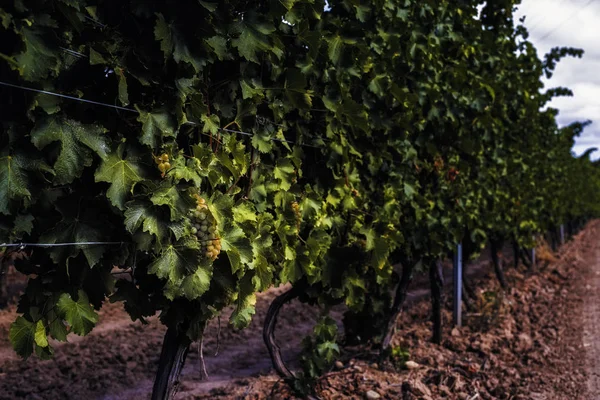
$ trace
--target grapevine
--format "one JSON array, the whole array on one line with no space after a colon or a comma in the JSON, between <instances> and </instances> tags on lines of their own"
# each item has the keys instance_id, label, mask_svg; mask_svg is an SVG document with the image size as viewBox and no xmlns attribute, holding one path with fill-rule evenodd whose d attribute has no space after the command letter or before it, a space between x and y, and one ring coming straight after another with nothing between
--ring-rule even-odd
<instances>
[{"instance_id":1,"label":"grapevine","mask_svg":"<svg viewBox=\"0 0 600 400\"><path fill-rule=\"evenodd\" d=\"M346 332L361 341L388 347L413 275L428 272L434 287L434 341L440 341L441 310L439 264L462 242L472 258L489 243L494 249L511 240L519 254L533 245L534 236L600 214L600 174L597 163L570 153L575 139L588 123L559 127L554 109L545 107L552 97L570 95L569 89L543 90L542 76L551 76L559 59L582 56L582 49L556 48L540 60L525 28L514 21L512 11L519 1L425 2L378 0L373 2L305 0L262 2L182 2L176 6L140 1L95 0L46 2L12 1L0 6L0 74L2 81L0 143L0 243L71 243L75 245L29 252L14 265L30 278L9 337L19 356L52 357L52 339L66 342L68 333L84 335L92 331L105 301L121 301L134 321L158 314L167 328L154 396L163 399L171 393L191 342L202 339L205 325L231 306L230 323L239 330L251 324L258 292L287 283L293 287L274 306L265 336L271 350L275 349L274 328L277 311L292 297L322 307L324 315L308 348L308 370L322 372L339 352L328 351L326 364L313 360L315 346L333 347L337 337L325 313L331 305L344 304ZM110 272L116 266L132 272L131 279L114 278ZM124 243L119 246L83 246L81 242Z\"/></svg>"}]
</instances>

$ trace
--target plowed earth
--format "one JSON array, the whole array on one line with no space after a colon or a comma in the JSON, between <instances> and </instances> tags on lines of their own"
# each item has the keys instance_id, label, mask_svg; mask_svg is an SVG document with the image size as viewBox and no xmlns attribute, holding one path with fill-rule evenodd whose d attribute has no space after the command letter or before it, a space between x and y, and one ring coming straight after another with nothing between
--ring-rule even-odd
<instances>
[{"instance_id":1,"label":"plowed earth","mask_svg":"<svg viewBox=\"0 0 600 400\"><path fill-rule=\"evenodd\" d=\"M317 387L317 396L323 399L365 399L369 390L386 399L600 399L600 340L597 335L600 324L600 221L594 221L562 247L556 256L540 249L537 270L531 274L522 267L506 269L510 289L501 291L486 260L482 260L471 271L470 283L480 294L465 316L465 326L458 328L451 327L451 300L448 292L445 308L443 342L441 346L430 344L430 308L425 282L418 283L410 293L407 310L400 318L393 344L407 350L415 368L407 369L387 361L379 362L375 351L367 347L344 349L342 364L321 378ZM32 357L23 362L13 352L8 341L9 325L17 317L14 303L0 312L0 399L144 399L149 397L165 330L156 318L151 318L148 325L132 322L119 304L107 304L100 312L100 322L91 334L83 338L70 335L68 343L55 343L55 358L46 362ZM262 323L271 300L286 288L277 288L260 295L255 318L248 329L237 333L227 326L227 315L223 316L220 332L217 320L210 324L203 346L209 379L203 379L196 344L190 351L176 399L286 399L295 398L284 383L273 373L268 355L262 341ZM291 365L296 365L301 340L311 329L319 311L296 301L284 307L278 320L277 339ZM341 321L342 309L334 311L334 317ZM214 357L219 337L219 354Z\"/></svg>"}]
</instances>

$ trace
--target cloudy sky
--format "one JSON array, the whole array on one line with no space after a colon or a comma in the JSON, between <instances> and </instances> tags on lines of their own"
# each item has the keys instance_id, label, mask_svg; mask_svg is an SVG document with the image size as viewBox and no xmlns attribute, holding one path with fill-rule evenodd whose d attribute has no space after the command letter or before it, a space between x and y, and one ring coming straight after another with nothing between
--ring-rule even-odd
<instances>
[{"instance_id":1,"label":"cloudy sky","mask_svg":"<svg viewBox=\"0 0 600 400\"><path fill-rule=\"evenodd\" d=\"M573 149L576 154L580 154L590 147L600 147L600 0L523 0L517 12L517 17L526 16L525 25L530 33L530 39L537 48L540 58L554 46L567 46L585 49L585 53L582 59L565 58L558 65L554 75L546 84L547 88L559 86L569 87L574 93L574 97L564 97L553 100L551 106L560 110L558 118L559 124L564 125L576 120L589 120L594 121L577 140ZM600 151L593 153L592 158L600 158Z\"/></svg>"}]
</instances>

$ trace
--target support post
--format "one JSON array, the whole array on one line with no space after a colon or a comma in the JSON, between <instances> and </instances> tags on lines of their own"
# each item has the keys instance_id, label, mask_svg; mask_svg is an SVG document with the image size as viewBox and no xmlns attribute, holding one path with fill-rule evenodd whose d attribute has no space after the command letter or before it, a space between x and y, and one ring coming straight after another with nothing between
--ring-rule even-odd
<instances>
[{"instance_id":1,"label":"support post","mask_svg":"<svg viewBox=\"0 0 600 400\"><path fill-rule=\"evenodd\" d=\"M462 264L463 260L462 253L462 244L458 244L454 255L453 264L453 285L454 293L453 300L454 298L453 311L453 319L454 325L458 326L458 327L462 326L462 310L461 306L462 302Z\"/></svg>"},{"instance_id":2,"label":"support post","mask_svg":"<svg viewBox=\"0 0 600 400\"><path fill-rule=\"evenodd\" d=\"M531 270L534 270L536 267L536 249L535 245L536 241L535 234L533 237L534 243L534 245L531 250Z\"/></svg>"},{"instance_id":3,"label":"support post","mask_svg":"<svg viewBox=\"0 0 600 400\"><path fill-rule=\"evenodd\" d=\"M564 224L561 224L560 227L560 241L561 245L564 244L565 240L565 233Z\"/></svg>"}]
</instances>

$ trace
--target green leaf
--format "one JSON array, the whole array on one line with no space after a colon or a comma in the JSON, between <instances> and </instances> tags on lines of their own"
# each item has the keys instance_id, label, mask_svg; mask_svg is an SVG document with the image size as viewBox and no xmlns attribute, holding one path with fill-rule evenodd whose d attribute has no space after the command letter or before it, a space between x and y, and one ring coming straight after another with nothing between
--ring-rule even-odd
<instances>
[{"instance_id":1,"label":"green leaf","mask_svg":"<svg viewBox=\"0 0 600 400\"><path fill-rule=\"evenodd\" d=\"M338 64L342 54L343 50L343 45L344 41L339 35L328 40L328 55L330 59L334 64Z\"/></svg>"},{"instance_id":2,"label":"green leaf","mask_svg":"<svg viewBox=\"0 0 600 400\"><path fill-rule=\"evenodd\" d=\"M214 36L205 40L208 45L212 48L214 52L217 56L219 60L226 60L231 58L227 48L227 42L224 37L220 36Z\"/></svg>"},{"instance_id":3,"label":"green leaf","mask_svg":"<svg viewBox=\"0 0 600 400\"><path fill-rule=\"evenodd\" d=\"M255 275L253 276L252 281L256 291L262 291L268 289L271 285L273 281L273 270L264 256L260 254L258 254L254 261L251 263L250 267L255 271Z\"/></svg>"},{"instance_id":4,"label":"green leaf","mask_svg":"<svg viewBox=\"0 0 600 400\"><path fill-rule=\"evenodd\" d=\"M220 128L220 121L218 116L214 114L212 115L202 115L201 117L201 121L203 125L203 129L202 127L203 132L210 133L213 135L215 135L219 132Z\"/></svg>"},{"instance_id":5,"label":"green leaf","mask_svg":"<svg viewBox=\"0 0 600 400\"><path fill-rule=\"evenodd\" d=\"M87 294L82 290L78 291L77 301L73 300L70 294L64 293L61 295L57 303L57 308L64 319L71 327L71 332L72 332L80 336L85 336L93 329L98 320L98 315L90 305Z\"/></svg>"},{"instance_id":6,"label":"green leaf","mask_svg":"<svg viewBox=\"0 0 600 400\"><path fill-rule=\"evenodd\" d=\"M280 190L286 191L290 189L292 184L292 180L295 176L295 169L293 165L290 160L286 158L287 159L280 159L274 169L273 172L274 177L279 180L279 186Z\"/></svg>"},{"instance_id":7,"label":"green leaf","mask_svg":"<svg viewBox=\"0 0 600 400\"><path fill-rule=\"evenodd\" d=\"M62 318L60 318L56 311L53 309L48 312L47 317L48 322L49 320L48 330L51 337L57 340L62 342L67 341L67 335L68 333L67 328L63 322Z\"/></svg>"},{"instance_id":8,"label":"green leaf","mask_svg":"<svg viewBox=\"0 0 600 400\"><path fill-rule=\"evenodd\" d=\"M160 46L166 61L171 55L177 63L184 62L190 63L195 68L196 72L200 72L201 68L205 65L205 61L192 52L189 45L191 40L185 40L189 38L183 37L182 33L171 24L167 23L163 15L159 13L156 13L157 19L154 31L155 39L160 41Z\"/></svg>"},{"instance_id":9,"label":"green leaf","mask_svg":"<svg viewBox=\"0 0 600 400\"><path fill-rule=\"evenodd\" d=\"M124 72L123 68L116 68L116 73L118 80L118 89L119 99L123 107L129 105L128 89L127 82Z\"/></svg>"},{"instance_id":10,"label":"green leaf","mask_svg":"<svg viewBox=\"0 0 600 400\"><path fill-rule=\"evenodd\" d=\"M15 217L14 226L14 232L18 234L27 233L25 234L30 234L33 228L33 223L34 219L33 215L29 214L20 214Z\"/></svg>"},{"instance_id":11,"label":"green leaf","mask_svg":"<svg viewBox=\"0 0 600 400\"><path fill-rule=\"evenodd\" d=\"M130 233L135 234L141 227L143 231L155 236L158 239L159 243L163 243L168 234L169 227L157 207L149 203L138 201L126 203L126 209L124 213L125 219L124 223L125 227Z\"/></svg>"},{"instance_id":12,"label":"green leaf","mask_svg":"<svg viewBox=\"0 0 600 400\"><path fill-rule=\"evenodd\" d=\"M160 255L149 265L148 272L156 275L162 279L167 279L173 282L177 282L184 278L188 274L198 271L198 267L200 263L201 254L199 248L192 248L185 246L178 246L170 245L162 251Z\"/></svg>"},{"instance_id":13,"label":"green leaf","mask_svg":"<svg viewBox=\"0 0 600 400\"><path fill-rule=\"evenodd\" d=\"M299 109L307 109L312 107L312 92L306 89L307 84L305 75L297 68L288 68L286 72L285 91L287 97L293 107Z\"/></svg>"},{"instance_id":14,"label":"green leaf","mask_svg":"<svg viewBox=\"0 0 600 400\"><path fill-rule=\"evenodd\" d=\"M190 275L186 276L183 280L181 287L185 296L189 300L195 300L201 296L209 289L211 281L212 273L212 266L207 267L200 265L195 272Z\"/></svg>"},{"instance_id":15,"label":"green leaf","mask_svg":"<svg viewBox=\"0 0 600 400\"><path fill-rule=\"evenodd\" d=\"M154 33L156 40L160 41L160 47L163 52L165 60L172 56L173 48L173 40L170 25L166 21L163 15L159 13L156 13L157 19L156 24L154 29Z\"/></svg>"},{"instance_id":16,"label":"green leaf","mask_svg":"<svg viewBox=\"0 0 600 400\"><path fill-rule=\"evenodd\" d=\"M90 65L103 65L107 64L107 62L102 55L91 47L90 46L89 53Z\"/></svg>"},{"instance_id":17,"label":"green leaf","mask_svg":"<svg viewBox=\"0 0 600 400\"><path fill-rule=\"evenodd\" d=\"M23 160L18 156L8 156L0 157L0 214L11 215L10 207L11 203L19 203L31 197L31 193L28 187L28 181L26 172L23 166Z\"/></svg>"},{"instance_id":18,"label":"green leaf","mask_svg":"<svg viewBox=\"0 0 600 400\"><path fill-rule=\"evenodd\" d=\"M136 105L136 108L140 114L137 120L142 123L142 133L139 139L142 144L146 145L155 150L163 143L163 139L171 137L176 137L176 123L171 114L163 110L158 110L154 112L147 112L140 110Z\"/></svg>"},{"instance_id":19,"label":"green leaf","mask_svg":"<svg viewBox=\"0 0 600 400\"><path fill-rule=\"evenodd\" d=\"M253 257L251 245L244 232L239 226L228 223L220 233L222 250L227 254L231 265L231 270L234 275L242 266L251 262Z\"/></svg>"},{"instance_id":20,"label":"green leaf","mask_svg":"<svg viewBox=\"0 0 600 400\"><path fill-rule=\"evenodd\" d=\"M404 192L407 198L410 199L413 197L416 192L413 186L405 182L404 185Z\"/></svg>"},{"instance_id":21,"label":"green leaf","mask_svg":"<svg viewBox=\"0 0 600 400\"><path fill-rule=\"evenodd\" d=\"M254 13L251 12L245 15L245 20L241 28L241 33L239 37L232 40L232 46L238 49L239 54L246 59L259 64L257 53L261 51L266 51L270 50L276 54L281 54L281 51L271 44L268 37L275 31L275 27L268 23L261 23L256 21Z\"/></svg>"},{"instance_id":22,"label":"green leaf","mask_svg":"<svg viewBox=\"0 0 600 400\"><path fill-rule=\"evenodd\" d=\"M121 210L125 210L125 203L132 194L136 184L143 180L141 164L135 159L128 156L123 159L124 146L119 146L118 150L109 154L103 161L95 174L95 182L106 182L111 184L106 193L112 204Z\"/></svg>"},{"instance_id":23,"label":"green leaf","mask_svg":"<svg viewBox=\"0 0 600 400\"><path fill-rule=\"evenodd\" d=\"M60 65L60 60L57 54L59 49L51 47L55 44L50 42L54 36L52 32L34 26L30 27L23 26L20 33L26 49L21 53L15 56L15 60L18 66L19 73L25 80L33 82L42 80L58 72Z\"/></svg>"},{"instance_id":24,"label":"green leaf","mask_svg":"<svg viewBox=\"0 0 600 400\"><path fill-rule=\"evenodd\" d=\"M235 309L231 315L229 321L235 329L242 329L246 327L250 324L252 317L255 313L256 297L254 290L254 286L252 282L251 274L247 274L238 282L238 296Z\"/></svg>"},{"instance_id":25,"label":"green leaf","mask_svg":"<svg viewBox=\"0 0 600 400\"><path fill-rule=\"evenodd\" d=\"M36 324L36 326L34 340L37 346L42 347L48 347L49 345L47 338L45 326L41 320L39 320Z\"/></svg>"},{"instance_id":26,"label":"green leaf","mask_svg":"<svg viewBox=\"0 0 600 400\"><path fill-rule=\"evenodd\" d=\"M36 324L27 320L24 317L20 316L11 324L9 331L9 339L13 347L17 354L26 359L33 353L33 346L35 342L36 330Z\"/></svg>"},{"instance_id":27,"label":"green leaf","mask_svg":"<svg viewBox=\"0 0 600 400\"><path fill-rule=\"evenodd\" d=\"M256 132L252 137L251 144L252 142L252 146L262 153L266 153L270 152L273 148L273 143L270 136L268 134L261 132Z\"/></svg>"},{"instance_id":28,"label":"green leaf","mask_svg":"<svg viewBox=\"0 0 600 400\"><path fill-rule=\"evenodd\" d=\"M242 98L245 99L250 99L255 97L259 97L260 98L264 97L263 90L259 88L255 88L251 85L249 81L243 79L239 81L241 89L242 89Z\"/></svg>"},{"instance_id":29,"label":"green leaf","mask_svg":"<svg viewBox=\"0 0 600 400\"><path fill-rule=\"evenodd\" d=\"M97 214L92 214L93 210L89 210L90 216L81 217L76 214L71 214L74 210L67 212L60 210L64 217L52 228L41 235L39 240L44 243L74 243L103 241L104 237L102 233L95 225L99 221L89 221L93 218L97 218ZM69 259L77 257L82 251L90 267L94 267L102 257L106 250L106 246L98 245L75 245L71 246L61 246L55 247L49 250L50 256L57 265L68 264Z\"/></svg>"},{"instance_id":30,"label":"green leaf","mask_svg":"<svg viewBox=\"0 0 600 400\"><path fill-rule=\"evenodd\" d=\"M214 3L206 1L198 0L199 4L201 5L209 11L212 12L216 11L218 7L218 3Z\"/></svg>"},{"instance_id":31,"label":"green leaf","mask_svg":"<svg viewBox=\"0 0 600 400\"><path fill-rule=\"evenodd\" d=\"M194 208L195 204L187 199L185 196L181 196L181 190L176 186L169 185L165 186L164 185L154 190L150 200L152 203L158 206L166 206L169 208L171 221L174 221L182 216L186 215L190 209Z\"/></svg>"},{"instance_id":32,"label":"green leaf","mask_svg":"<svg viewBox=\"0 0 600 400\"><path fill-rule=\"evenodd\" d=\"M106 130L102 126L89 124L85 125L73 120L61 118L57 116L49 116L42 119L36 124L31 133L31 140L36 147L41 150L53 142L60 142L60 148L59 153L53 166L56 175L54 180L55 184L67 184L80 177L84 168L92 165L93 159L93 153L97 154L101 159L105 159L110 151L105 134Z\"/></svg>"}]
</instances>

